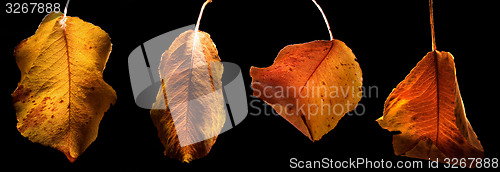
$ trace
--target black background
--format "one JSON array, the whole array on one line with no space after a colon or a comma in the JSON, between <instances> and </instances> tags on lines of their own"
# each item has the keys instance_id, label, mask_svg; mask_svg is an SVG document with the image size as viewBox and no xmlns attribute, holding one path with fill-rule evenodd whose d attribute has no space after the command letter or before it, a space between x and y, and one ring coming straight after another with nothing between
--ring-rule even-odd
<instances>
[{"instance_id":1,"label":"black background","mask_svg":"<svg viewBox=\"0 0 500 172\"><path fill-rule=\"evenodd\" d=\"M10 94L15 90L20 74L12 54L15 47L20 41L33 35L45 14L8 14L4 11L6 2L1 2L2 65L2 102L0 146L1 168L8 169L43 168L52 169L64 168L75 169L160 169L167 170L175 168L230 168L236 170L276 168L289 168L290 158L294 157L300 160L320 160L324 157L342 161L357 158L391 161L415 159L398 156L393 154L391 133L380 128L375 120L382 116L384 101L392 90L431 48L428 1L346 1L318 0L330 22L334 38L345 42L356 56L363 72L364 87L377 86L378 92L372 92L360 102L364 107L365 113L361 116L344 116L336 127L319 141L312 142L280 116L271 115L270 106L266 105L259 108L267 108L269 115L249 115L240 125L220 135L211 151L206 157L185 164L163 155L163 148L157 136L157 132L149 116L149 110L140 108L135 105L129 79L127 59L130 52L142 43L161 34L196 22L203 0L173 1L126 0L113 2L72 0L68 9L68 16L75 16L100 27L110 35L113 46L104 74L104 80L116 90L119 99L105 114L100 124L98 137L74 163L70 163L63 154L56 150L30 141L20 135L16 128L17 121ZM499 158L497 95L498 19L497 4L493 2L449 1L434 2L436 37L438 50L451 52L455 58L458 82L468 118L485 150L485 157ZM311 1L263 0L242 1L230 0L215 0L205 8L200 29L210 34L217 47L222 60L237 63L242 69L249 101L259 100L251 97L249 66L269 67L280 50L287 45L329 39L327 30L320 13ZM57 2L64 6L66 1L56 0L47 2Z\"/></svg>"}]
</instances>

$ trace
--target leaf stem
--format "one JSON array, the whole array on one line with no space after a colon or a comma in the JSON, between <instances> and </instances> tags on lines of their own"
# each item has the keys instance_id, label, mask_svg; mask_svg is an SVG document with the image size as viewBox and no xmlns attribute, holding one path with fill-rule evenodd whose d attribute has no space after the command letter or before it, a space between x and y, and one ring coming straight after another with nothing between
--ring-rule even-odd
<instances>
[{"instance_id":1,"label":"leaf stem","mask_svg":"<svg viewBox=\"0 0 500 172\"><path fill-rule=\"evenodd\" d=\"M333 40L332 32L331 31L328 20L327 20L326 16L323 11L319 4L314 0L312 0L317 7L321 13L326 24L329 32L330 40Z\"/></svg>"},{"instance_id":2,"label":"leaf stem","mask_svg":"<svg viewBox=\"0 0 500 172\"><path fill-rule=\"evenodd\" d=\"M433 9L433 1L431 0L429 0L429 4L430 20L431 29L432 43L432 51L435 51L437 49L436 46L435 35L434 26Z\"/></svg>"},{"instance_id":3,"label":"leaf stem","mask_svg":"<svg viewBox=\"0 0 500 172\"><path fill-rule=\"evenodd\" d=\"M60 21L63 29L65 29L66 24L65 24L67 17L66 18L67 14L67 10L70 0L67 0L66 6L65 6L62 20Z\"/></svg>"},{"instance_id":4,"label":"leaf stem","mask_svg":"<svg viewBox=\"0 0 500 172\"><path fill-rule=\"evenodd\" d=\"M68 5L69 5L70 0L67 0L66 7L65 5L64 12L64 17L66 17Z\"/></svg>"},{"instance_id":5,"label":"leaf stem","mask_svg":"<svg viewBox=\"0 0 500 172\"><path fill-rule=\"evenodd\" d=\"M194 32L196 33L198 32L200 23L204 9L207 4L213 1L211 0L207 0L203 5L200 11L199 18L198 16L197 22L195 26L195 28Z\"/></svg>"}]
</instances>

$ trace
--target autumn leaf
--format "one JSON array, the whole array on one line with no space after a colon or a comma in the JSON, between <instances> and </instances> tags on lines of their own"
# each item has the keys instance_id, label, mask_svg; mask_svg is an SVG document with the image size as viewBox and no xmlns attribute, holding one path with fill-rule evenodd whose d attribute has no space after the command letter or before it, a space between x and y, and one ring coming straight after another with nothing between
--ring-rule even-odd
<instances>
[{"instance_id":1,"label":"autumn leaf","mask_svg":"<svg viewBox=\"0 0 500 172\"><path fill-rule=\"evenodd\" d=\"M441 161L445 158L479 158L484 156L484 151L475 133L466 117L456 77L454 58L450 53L441 51L434 51L428 53L393 91L386 100L383 117L377 120L381 127L390 131L397 131L402 133L393 136L393 141L394 151L396 155L403 155L415 158L435 160L437 157Z\"/></svg>"},{"instance_id":2,"label":"autumn leaf","mask_svg":"<svg viewBox=\"0 0 500 172\"><path fill-rule=\"evenodd\" d=\"M168 50L162 56L159 69L162 85L159 91L155 102L151 111L151 116L154 123L158 130L158 134L161 141L165 148L165 154L184 162L189 162L194 159L198 159L205 156L209 152L225 122L224 100L221 87L221 80L223 68L215 46L207 33L200 31L189 30L177 37Z\"/></svg>"},{"instance_id":3,"label":"autumn leaf","mask_svg":"<svg viewBox=\"0 0 500 172\"><path fill-rule=\"evenodd\" d=\"M362 72L351 49L345 45L345 43L339 40L333 39L329 24L323 11L316 1L312 0L322 15L329 32L330 37L330 41L320 40L301 44L289 45L281 50L271 66L266 68L251 67L250 72L252 79L253 96L262 99L273 107L275 111L293 125L312 141L320 140L323 136L335 127L340 119L348 112L352 110L356 107L362 96Z\"/></svg>"},{"instance_id":4,"label":"autumn leaf","mask_svg":"<svg viewBox=\"0 0 500 172\"><path fill-rule=\"evenodd\" d=\"M16 90L12 94L18 122L17 127L20 133L25 137L34 142L57 149L64 153L72 163L96 139L99 123L105 112L116 100L116 93L102 78L103 72L111 50L111 43L108 34L100 28L76 17L65 16L61 13L55 12L47 15L40 24L35 34L18 45L14 52L17 64L21 72L21 79Z\"/></svg>"},{"instance_id":5,"label":"autumn leaf","mask_svg":"<svg viewBox=\"0 0 500 172\"><path fill-rule=\"evenodd\" d=\"M200 22L205 6L212 1L207 0L202 6L194 31L190 30L186 31L178 36L166 51L162 55L159 67L159 73L161 80L161 86L158 92L155 103L153 103L150 113L152 119L158 130L158 135L165 148L165 155L188 163L193 160L201 158L205 156L209 153L217 138L225 122L226 113L221 81L223 68L218 52L209 34L198 30Z\"/></svg>"},{"instance_id":6,"label":"autumn leaf","mask_svg":"<svg viewBox=\"0 0 500 172\"><path fill-rule=\"evenodd\" d=\"M390 131L395 131L400 133L393 135L393 145L395 154L416 158L444 162L444 158L457 158L461 161L466 160L466 167L474 167L475 163L468 158L480 158L484 157L484 150L465 114L465 111L457 81L454 58L450 53L442 51L437 51L435 38L433 12L433 1L429 0L430 21L432 41L432 51L427 54L411 71L402 82L399 83L386 100L384 107L384 114L377 121L381 127Z\"/></svg>"},{"instance_id":7,"label":"autumn leaf","mask_svg":"<svg viewBox=\"0 0 500 172\"><path fill-rule=\"evenodd\" d=\"M362 72L351 50L342 42L338 40L330 41L315 41L307 43L287 46L280 51L274 62L270 67L264 68L251 67L250 73L252 80L253 95L263 100L272 106L279 114L293 125L305 135L313 141L318 140L335 127L340 119L348 112L354 109L361 98L362 94Z\"/></svg>"}]
</instances>

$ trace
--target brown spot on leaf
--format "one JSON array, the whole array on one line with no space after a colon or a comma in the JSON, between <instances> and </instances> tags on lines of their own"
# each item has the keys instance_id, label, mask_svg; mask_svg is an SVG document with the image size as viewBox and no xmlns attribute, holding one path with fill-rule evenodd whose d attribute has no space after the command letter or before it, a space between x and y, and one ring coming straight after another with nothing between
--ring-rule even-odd
<instances>
[{"instance_id":1,"label":"brown spot on leaf","mask_svg":"<svg viewBox=\"0 0 500 172\"><path fill-rule=\"evenodd\" d=\"M13 103L16 103L22 100L23 102L23 104L29 95L30 95L31 91L30 89L26 88L25 89L23 85L19 85L17 89L12 94L13 99Z\"/></svg>"},{"instance_id":2,"label":"brown spot on leaf","mask_svg":"<svg viewBox=\"0 0 500 172\"><path fill-rule=\"evenodd\" d=\"M49 98L51 97L45 97L38 106L35 107L31 109L30 110L24 119L21 121L20 122L22 125L18 127L18 130L22 133L28 128L30 128L36 130L47 118L48 117L44 114L43 113L46 107L46 101L51 99Z\"/></svg>"}]
</instances>

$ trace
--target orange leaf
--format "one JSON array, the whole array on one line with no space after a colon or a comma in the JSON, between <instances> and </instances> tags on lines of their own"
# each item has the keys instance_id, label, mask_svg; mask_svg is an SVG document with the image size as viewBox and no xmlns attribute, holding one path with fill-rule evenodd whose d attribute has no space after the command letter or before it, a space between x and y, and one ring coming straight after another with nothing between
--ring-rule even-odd
<instances>
[{"instance_id":1,"label":"orange leaf","mask_svg":"<svg viewBox=\"0 0 500 172\"><path fill-rule=\"evenodd\" d=\"M401 155L428 160L436 160L437 157L441 162L444 157L453 158L476 158L484 156L483 149L475 133L466 117L456 77L454 59L452 55L447 52L434 51L428 53L392 92L387 99L385 103L384 115L377 120L381 127L390 131L397 131L402 132L393 136L393 141L394 151L396 155Z\"/></svg>"},{"instance_id":2,"label":"orange leaf","mask_svg":"<svg viewBox=\"0 0 500 172\"><path fill-rule=\"evenodd\" d=\"M305 135L313 141L318 140L335 127L340 119L348 112L354 109L362 96L362 75L361 70L352 51L341 41L337 40L325 41L321 40L302 44L291 45L287 46L280 51L272 66L265 68L252 67L250 71L254 91L253 95L265 101L272 106L281 116L287 120Z\"/></svg>"}]
</instances>

